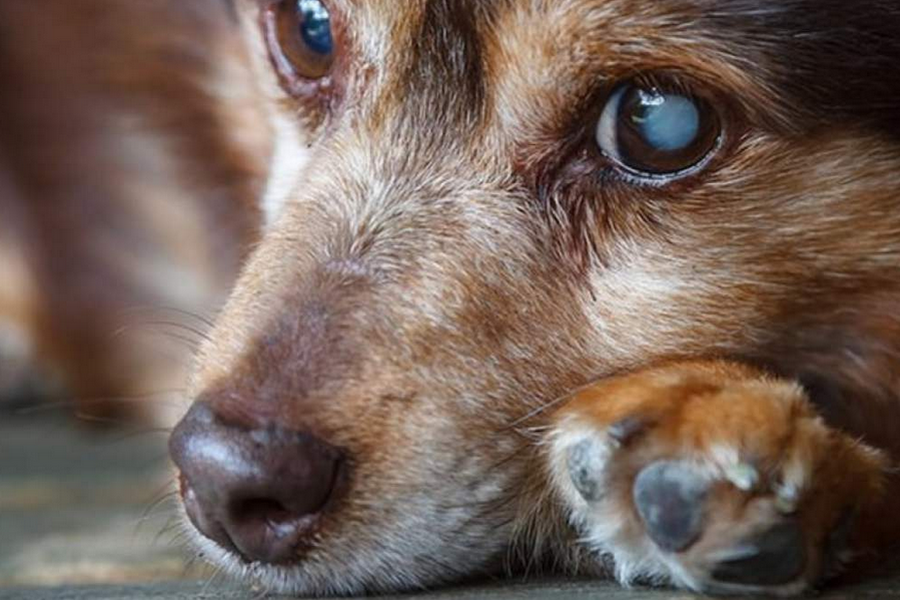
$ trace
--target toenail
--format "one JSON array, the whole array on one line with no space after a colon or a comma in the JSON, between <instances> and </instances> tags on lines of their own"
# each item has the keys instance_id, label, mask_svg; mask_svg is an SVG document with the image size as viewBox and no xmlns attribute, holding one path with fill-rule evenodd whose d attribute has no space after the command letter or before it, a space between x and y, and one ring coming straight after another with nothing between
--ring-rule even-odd
<instances>
[{"instance_id":1,"label":"toenail","mask_svg":"<svg viewBox=\"0 0 900 600\"><path fill-rule=\"evenodd\" d=\"M787 516L796 513L799 503L799 492L795 486L782 486L776 489L775 504L776 510L783 515Z\"/></svg>"},{"instance_id":2,"label":"toenail","mask_svg":"<svg viewBox=\"0 0 900 600\"><path fill-rule=\"evenodd\" d=\"M725 473L728 480L742 491L747 492L753 489L759 483L759 474L755 467L747 463L739 463L728 468Z\"/></svg>"}]
</instances>

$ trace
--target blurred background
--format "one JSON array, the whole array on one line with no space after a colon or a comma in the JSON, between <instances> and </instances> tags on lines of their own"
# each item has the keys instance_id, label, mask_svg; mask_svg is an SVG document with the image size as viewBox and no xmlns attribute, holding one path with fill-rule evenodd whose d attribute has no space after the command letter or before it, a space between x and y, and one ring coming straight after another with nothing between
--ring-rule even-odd
<instances>
[{"instance_id":1,"label":"blurred background","mask_svg":"<svg viewBox=\"0 0 900 600\"><path fill-rule=\"evenodd\" d=\"M167 430L184 406L184 377L193 352L257 236L260 217L255 207L268 155L268 128L258 108L232 6L224 0L0 0L0 598L15 589L45 586L199 581L205 585L213 574L190 564L175 517L174 490L166 454Z\"/></svg>"}]
</instances>

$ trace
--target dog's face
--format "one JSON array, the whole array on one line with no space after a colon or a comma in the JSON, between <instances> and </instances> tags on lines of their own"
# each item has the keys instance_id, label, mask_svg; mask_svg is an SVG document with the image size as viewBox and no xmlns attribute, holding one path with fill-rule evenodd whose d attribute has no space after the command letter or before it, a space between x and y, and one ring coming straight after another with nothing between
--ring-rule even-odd
<instances>
[{"instance_id":1,"label":"dog's face","mask_svg":"<svg viewBox=\"0 0 900 600\"><path fill-rule=\"evenodd\" d=\"M285 555L264 550L281 539L269 511L250 535L219 523L208 505L230 499L196 492L209 468L182 467L182 489L192 521L224 545L196 536L210 559L275 589L314 594L403 588L445 581L499 567L515 537L530 544L558 526L550 509L529 527L522 523L541 504L539 451L525 429L540 426L540 409L590 381L672 357L736 356L844 389L882 354L896 352L896 323L871 316L896 303L900 289L900 71L900 9L875 1L855 4L851 15L837 0L331 0L241 0L237 9L248 35L278 141L265 203L271 226L200 356L192 388L207 413L181 429L181 446L215 426L256 433L255 444L289 447L282 434L258 437L259 431L302 432L328 461L297 458L304 479L318 479L310 506L278 508L303 513L303 534ZM834 357L851 352L864 357L843 369L831 369ZM257 460L252 477L289 477L290 465L273 475ZM221 451L234 432L208 442Z\"/></svg>"}]
</instances>

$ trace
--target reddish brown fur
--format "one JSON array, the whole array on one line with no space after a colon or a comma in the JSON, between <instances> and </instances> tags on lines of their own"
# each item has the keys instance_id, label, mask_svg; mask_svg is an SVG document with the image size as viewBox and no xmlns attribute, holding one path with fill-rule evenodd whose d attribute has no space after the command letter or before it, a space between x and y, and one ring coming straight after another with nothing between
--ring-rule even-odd
<instances>
[{"instance_id":1,"label":"reddish brown fur","mask_svg":"<svg viewBox=\"0 0 900 600\"><path fill-rule=\"evenodd\" d=\"M595 572L601 567L577 546L552 481L531 479L544 455L539 448L553 406L580 387L599 380L585 424L602 424L601 412L619 407L606 386L625 385L624 404L647 392L664 411L681 405L678 395L654 387L655 365L680 358L703 390L721 375L702 361L727 357L724 376L738 390L706 412L674 411L657 429L665 447L694 441L700 455L710 453L697 431L739 439L755 420L767 458L782 447L778 432L810 423L808 461L832 449L835 462L816 481L816 491L843 468L874 491L883 484L896 489L896 478L882 481L878 459L851 445L841 428L896 457L900 394L900 211L896 211L900 164L896 102L876 79L898 49L894 38L869 25L900 20L894 8L867 4L852 20L832 0L669 0L506 0L490 3L462 0L330 1L340 51L328 84L312 95L288 94L267 54L258 12L269 0L242 0L236 6L248 43L259 95L248 112L222 114L194 95L192 69L170 93L188 115L214 114L192 152L225 152L204 162L185 160L185 173L208 168L202 182L227 181L238 203L256 191L243 177L254 174L264 141L233 147L217 137L221 124L264 114L277 140L264 201L269 225L199 356L189 391L229 421L310 432L347 452L353 465L347 492L317 523L317 536L290 567L250 564L197 536L212 561L276 589L315 594L408 588L499 570L514 548L529 561L547 558L571 570ZM702 172L667 184L639 184L611 168L593 146L593 127L614 84L648 71L675 75L721 110L726 142ZM859 28L870 34L869 54L856 66L860 93L844 103L827 74ZM817 550L848 490L835 487L803 516ZM744 498L728 487L716 509L727 524ZM47 209L35 221L75 237L93 224L59 225ZM70 284L44 262L35 267L42 288ZM73 302L45 312L71 324ZM73 342L78 336L63 328L41 338ZM151 91L163 84L152 69L140 72ZM772 384L771 394L741 387L762 379ZM253 238L246 221L225 237ZM816 405L834 430L810 417ZM709 419L735 410L746 420ZM804 91L822 87L819 105ZM798 32L796 21L818 29Z\"/></svg>"}]
</instances>

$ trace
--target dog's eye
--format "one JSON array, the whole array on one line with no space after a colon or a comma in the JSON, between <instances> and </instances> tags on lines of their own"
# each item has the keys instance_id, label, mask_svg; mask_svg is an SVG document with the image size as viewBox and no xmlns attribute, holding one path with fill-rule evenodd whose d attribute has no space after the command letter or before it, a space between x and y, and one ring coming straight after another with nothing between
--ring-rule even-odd
<instances>
[{"instance_id":1,"label":"dog's eye","mask_svg":"<svg viewBox=\"0 0 900 600\"><path fill-rule=\"evenodd\" d=\"M667 92L655 87L642 87L635 84L625 84L617 88L607 101L597 127L596 137L598 145L605 156L624 169L637 174L651 177L677 175L688 171L702 163L716 147L721 131L720 121L711 106L702 100L683 93Z\"/></svg>"},{"instance_id":2,"label":"dog's eye","mask_svg":"<svg viewBox=\"0 0 900 600\"><path fill-rule=\"evenodd\" d=\"M317 80L327 76L333 66L335 47L329 11L321 0L282 0L272 8L267 20L269 42L276 64L284 77L289 79L298 78L309 80Z\"/></svg>"}]
</instances>

